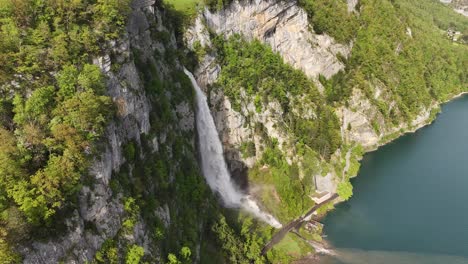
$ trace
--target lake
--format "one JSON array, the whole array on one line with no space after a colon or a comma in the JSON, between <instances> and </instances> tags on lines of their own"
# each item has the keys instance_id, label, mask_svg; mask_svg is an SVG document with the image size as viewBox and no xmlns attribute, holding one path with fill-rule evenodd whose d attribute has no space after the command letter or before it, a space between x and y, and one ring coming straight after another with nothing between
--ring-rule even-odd
<instances>
[{"instance_id":1,"label":"lake","mask_svg":"<svg viewBox=\"0 0 468 264\"><path fill-rule=\"evenodd\" d=\"M325 228L324 233L331 244L336 249L337 257L324 258L324 263L390 263L394 264L419 263L468 263L468 96L464 96L444 105L441 113L434 123L412 134L408 134L364 156L358 177L353 179L354 195L349 201L342 203L324 219Z\"/></svg>"}]
</instances>

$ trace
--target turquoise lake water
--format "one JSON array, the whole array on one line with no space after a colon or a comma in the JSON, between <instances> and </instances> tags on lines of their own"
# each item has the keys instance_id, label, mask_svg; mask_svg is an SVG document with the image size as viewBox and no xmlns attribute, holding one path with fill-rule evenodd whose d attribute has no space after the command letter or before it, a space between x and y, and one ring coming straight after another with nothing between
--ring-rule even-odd
<instances>
[{"instance_id":1,"label":"turquoise lake water","mask_svg":"<svg viewBox=\"0 0 468 264\"><path fill-rule=\"evenodd\" d=\"M374 263L378 264L435 263L455 264L462 263L468 264L468 95L444 105L441 113L433 124L419 130L415 133L406 135L385 146L364 156L359 174L352 181L354 188L354 196L348 201L339 205L324 221L325 226L324 233L337 252L337 257L323 259L325 263Z\"/></svg>"}]
</instances>

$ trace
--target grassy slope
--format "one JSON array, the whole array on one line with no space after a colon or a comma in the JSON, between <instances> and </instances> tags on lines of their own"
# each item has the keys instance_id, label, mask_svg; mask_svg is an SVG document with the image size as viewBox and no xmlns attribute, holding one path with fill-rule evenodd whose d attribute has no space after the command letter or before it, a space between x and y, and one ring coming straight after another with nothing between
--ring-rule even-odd
<instances>
[{"instance_id":1,"label":"grassy slope","mask_svg":"<svg viewBox=\"0 0 468 264\"><path fill-rule=\"evenodd\" d=\"M176 10L181 12L189 16L194 16L196 13L197 8L201 3L202 5L202 0L165 0L165 3L172 5L173 5Z\"/></svg>"}]
</instances>

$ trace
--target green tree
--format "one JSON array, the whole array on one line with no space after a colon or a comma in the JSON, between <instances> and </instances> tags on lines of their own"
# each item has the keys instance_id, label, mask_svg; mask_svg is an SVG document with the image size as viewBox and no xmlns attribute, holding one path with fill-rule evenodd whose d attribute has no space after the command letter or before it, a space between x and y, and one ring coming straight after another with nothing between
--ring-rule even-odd
<instances>
[{"instance_id":1,"label":"green tree","mask_svg":"<svg viewBox=\"0 0 468 264\"><path fill-rule=\"evenodd\" d=\"M52 43L52 48L50 52L51 57L54 63L55 68L56 67L69 61L72 61L69 53L68 46L68 38L67 33L61 30L59 30L55 32L54 36L51 41Z\"/></svg>"},{"instance_id":2,"label":"green tree","mask_svg":"<svg viewBox=\"0 0 468 264\"><path fill-rule=\"evenodd\" d=\"M45 126L50 118L50 114L55 105L54 94L55 96L55 88L52 86L49 86L36 89L26 101L25 103L23 117L27 119L27 120L31 122L35 122L42 126Z\"/></svg>"},{"instance_id":3,"label":"green tree","mask_svg":"<svg viewBox=\"0 0 468 264\"><path fill-rule=\"evenodd\" d=\"M67 65L63 67L63 68L59 73L56 78L57 83L59 88L58 93L58 95L62 98L66 99L71 97L77 90L76 91L76 86L78 82L78 71L75 66L71 65Z\"/></svg>"},{"instance_id":4,"label":"green tree","mask_svg":"<svg viewBox=\"0 0 468 264\"><path fill-rule=\"evenodd\" d=\"M350 182L348 181L343 181L338 184L337 191L338 195L344 200L348 200L352 196L353 192L353 188Z\"/></svg>"},{"instance_id":5,"label":"green tree","mask_svg":"<svg viewBox=\"0 0 468 264\"><path fill-rule=\"evenodd\" d=\"M136 245L132 245L128 248L125 263L128 264L139 264L141 259L144 255L144 248L140 246Z\"/></svg>"},{"instance_id":6,"label":"green tree","mask_svg":"<svg viewBox=\"0 0 468 264\"><path fill-rule=\"evenodd\" d=\"M216 235L221 245L226 257L230 263L236 263L245 264L250 263L245 254L243 246L243 241L239 239L236 235L234 230L228 225L224 216L221 216L212 229Z\"/></svg>"},{"instance_id":7,"label":"green tree","mask_svg":"<svg viewBox=\"0 0 468 264\"><path fill-rule=\"evenodd\" d=\"M104 35L106 39L111 39L117 37L119 32L123 27L126 21L126 17L130 9L130 0L97 0L96 4L93 6L94 16L94 26L95 30L96 30Z\"/></svg>"},{"instance_id":8,"label":"green tree","mask_svg":"<svg viewBox=\"0 0 468 264\"><path fill-rule=\"evenodd\" d=\"M181 262L180 262L175 254L169 253L167 259L168 259L168 263L171 264L181 264Z\"/></svg>"},{"instance_id":9,"label":"green tree","mask_svg":"<svg viewBox=\"0 0 468 264\"><path fill-rule=\"evenodd\" d=\"M186 263L189 263L191 255L191 249L185 246L181 248L180 252L180 256L184 259Z\"/></svg>"},{"instance_id":10,"label":"green tree","mask_svg":"<svg viewBox=\"0 0 468 264\"><path fill-rule=\"evenodd\" d=\"M23 168L19 158L20 156L20 152L17 147L15 138L12 133L0 127L0 189L5 190L10 194L12 190L16 188L16 182L26 179L26 173ZM0 194L4 194L3 190Z\"/></svg>"},{"instance_id":11,"label":"green tree","mask_svg":"<svg viewBox=\"0 0 468 264\"><path fill-rule=\"evenodd\" d=\"M105 85L103 76L98 66L91 64L85 64L83 68L78 77L78 84L82 87L84 91L92 91L95 93L100 95L104 93Z\"/></svg>"},{"instance_id":12,"label":"green tree","mask_svg":"<svg viewBox=\"0 0 468 264\"><path fill-rule=\"evenodd\" d=\"M101 248L96 254L94 260L98 263L112 264L116 264L120 263L118 249L115 240L110 239L106 239L108 240L105 240L101 247Z\"/></svg>"},{"instance_id":13,"label":"green tree","mask_svg":"<svg viewBox=\"0 0 468 264\"><path fill-rule=\"evenodd\" d=\"M7 233L5 229L1 227L0 228L0 259L2 263L7 263L12 264L21 263L21 259L19 255L14 252L11 246L7 241L6 237Z\"/></svg>"},{"instance_id":14,"label":"green tree","mask_svg":"<svg viewBox=\"0 0 468 264\"><path fill-rule=\"evenodd\" d=\"M339 0L300 0L299 2L307 12L310 23L313 27L314 31L319 34L327 33L334 37L339 42L349 42L353 37L359 27L358 21L354 13L349 13L347 9L347 5L345 1Z\"/></svg>"},{"instance_id":15,"label":"green tree","mask_svg":"<svg viewBox=\"0 0 468 264\"><path fill-rule=\"evenodd\" d=\"M75 128L79 131L85 133L88 139L93 139L99 137L104 131L104 126L111 116L112 103L109 97L103 96L96 96L92 91L86 91L77 93L62 103L55 109L53 113L55 116L51 124L57 124L61 122Z\"/></svg>"},{"instance_id":16,"label":"green tree","mask_svg":"<svg viewBox=\"0 0 468 264\"><path fill-rule=\"evenodd\" d=\"M15 23L13 19L7 18L3 19L2 20L0 26L0 48L4 50L1 52L13 52L18 50L20 46L21 41L20 34L21 33L19 29Z\"/></svg>"},{"instance_id":17,"label":"green tree","mask_svg":"<svg viewBox=\"0 0 468 264\"><path fill-rule=\"evenodd\" d=\"M8 100L0 99L0 127L10 128L11 129L13 125L13 118L14 114L13 111L13 107L12 103Z\"/></svg>"}]
</instances>

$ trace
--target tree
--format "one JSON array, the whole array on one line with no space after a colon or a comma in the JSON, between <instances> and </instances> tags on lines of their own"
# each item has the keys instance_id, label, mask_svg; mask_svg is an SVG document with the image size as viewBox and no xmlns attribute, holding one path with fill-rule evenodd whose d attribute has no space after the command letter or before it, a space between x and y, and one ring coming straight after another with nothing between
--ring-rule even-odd
<instances>
[{"instance_id":1,"label":"tree","mask_svg":"<svg viewBox=\"0 0 468 264\"><path fill-rule=\"evenodd\" d=\"M96 139L102 135L106 124L112 116L113 107L110 98L104 95L105 89L105 79L97 66L88 63L106 48L101 42L105 34L108 40L115 40L123 28L129 4L129 0L107 0L41 1L19 0L0 0L0 98L0 171L0 208L4 217L9 209L15 208L31 222L39 225L51 220L56 211L64 207L80 186L80 178L87 170ZM0 242L0 260L12 262L3 249L9 247L1 235ZM5 232L12 231L7 228ZM100 27L94 27L98 23Z\"/></svg>"},{"instance_id":2,"label":"tree","mask_svg":"<svg viewBox=\"0 0 468 264\"><path fill-rule=\"evenodd\" d=\"M7 128L11 130L13 127L13 117L14 115L13 110L13 106L11 102L7 100L1 99L0 100L0 127L2 127Z\"/></svg>"},{"instance_id":3,"label":"tree","mask_svg":"<svg viewBox=\"0 0 468 264\"><path fill-rule=\"evenodd\" d=\"M26 215L31 222L38 224L42 221L47 221L58 209L62 207L64 202L70 195L76 191L77 184L80 179L81 173L80 168L83 166L84 158L78 155L74 155L70 151L66 150L62 156L54 156L50 157L46 167L36 172L31 178L30 183L23 181L18 184L12 191L12 195L16 203L20 205L20 208Z\"/></svg>"},{"instance_id":4,"label":"tree","mask_svg":"<svg viewBox=\"0 0 468 264\"><path fill-rule=\"evenodd\" d=\"M78 71L75 66L71 65L67 65L63 67L63 68L59 73L56 78L57 83L59 88L58 93L59 96L64 99L70 98L76 91L76 86L78 81L77 79L78 75Z\"/></svg>"},{"instance_id":5,"label":"tree","mask_svg":"<svg viewBox=\"0 0 468 264\"><path fill-rule=\"evenodd\" d=\"M13 252L12 248L8 243L6 239L7 232L4 228L0 227L0 259L2 263L12 263L10 264L17 263L21 263L21 259L19 255Z\"/></svg>"},{"instance_id":6,"label":"tree","mask_svg":"<svg viewBox=\"0 0 468 264\"><path fill-rule=\"evenodd\" d=\"M37 47L42 48L47 45L47 41L51 38L51 34L49 26L46 21L40 21L37 27L38 28L33 29L31 34L29 35L30 39L29 41Z\"/></svg>"},{"instance_id":7,"label":"tree","mask_svg":"<svg viewBox=\"0 0 468 264\"><path fill-rule=\"evenodd\" d=\"M83 91L92 91L97 94L100 95L104 93L105 85L103 76L98 66L91 64L85 64L83 68L78 77L78 84L82 87Z\"/></svg>"},{"instance_id":8,"label":"tree","mask_svg":"<svg viewBox=\"0 0 468 264\"><path fill-rule=\"evenodd\" d=\"M54 96L55 94L55 88L52 86L46 86L48 87L43 87L36 89L26 101L24 106L24 110L23 117L27 119L27 120L31 122L35 122L42 126L45 126L50 118L50 114L55 104Z\"/></svg>"},{"instance_id":9,"label":"tree","mask_svg":"<svg viewBox=\"0 0 468 264\"><path fill-rule=\"evenodd\" d=\"M1 52L13 52L18 50L20 46L21 39L20 38L20 31L13 20L8 18L1 20L1 22L2 22L0 26L0 48L4 50Z\"/></svg>"},{"instance_id":10,"label":"tree","mask_svg":"<svg viewBox=\"0 0 468 264\"><path fill-rule=\"evenodd\" d=\"M97 0L97 3L93 6L94 16L94 26L95 30L104 35L105 39L114 38L118 36L119 30L117 29L122 29L125 23L126 17L130 9L130 0Z\"/></svg>"},{"instance_id":11,"label":"tree","mask_svg":"<svg viewBox=\"0 0 468 264\"><path fill-rule=\"evenodd\" d=\"M221 216L212 229L215 233L223 249L226 256L229 260L230 263L236 263L247 264L251 262L246 258L245 253L243 250L243 242L236 235L234 231L228 224L224 216Z\"/></svg>"},{"instance_id":12,"label":"tree","mask_svg":"<svg viewBox=\"0 0 468 264\"><path fill-rule=\"evenodd\" d=\"M115 240L110 239L106 239L108 240L105 240L101 247L101 249L96 253L95 258L96 262L101 263L112 264L116 264L120 263L119 258L119 254L117 246Z\"/></svg>"},{"instance_id":13,"label":"tree","mask_svg":"<svg viewBox=\"0 0 468 264\"><path fill-rule=\"evenodd\" d=\"M140 246L136 245L131 245L133 246L130 246L127 252L126 259L126 264L139 264L141 259L144 255L144 248Z\"/></svg>"},{"instance_id":14,"label":"tree","mask_svg":"<svg viewBox=\"0 0 468 264\"><path fill-rule=\"evenodd\" d=\"M348 13L345 1L337 0L300 0L299 2L304 8L309 16L309 20L315 31L317 34L327 33L334 37L339 42L345 43L350 41L353 37L358 26L357 20L354 13Z\"/></svg>"},{"instance_id":15,"label":"tree","mask_svg":"<svg viewBox=\"0 0 468 264\"><path fill-rule=\"evenodd\" d=\"M26 173L22 167L19 157L20 153L16 145L16 141L12 133L0 127L0 189L5 190L10 196L12 190L16 188L16 183L26 178Z\"/></svg>"},{"instance_id":16,"label":"tree","mask_svg":"<svg viewBox=\"0 0 468 264\"><path fill-rule=\"evenodd\" d=\"M69 125L60 123L58 124L54 124L51 128L52 137L47 139L46 142L48 148L51 152L62 153L65 149L69 149L70 151L75 152L81 153L90 147L91 142L84 137L86 136L81 133L75 128Z\"/></svg>"},{"instance_id":17,"label":"tree","mask_svg":"<svg viewBox=\"0 0 468 264\"><path fill-rule=\"evenodd\" d=\"M85 134L87 139L94 139L100 136L104 131L104 127L112 113L112 103L109 97L103 96L98 96L89 90L84 92L80 92L74 95L70 98L59 105L54 111L55 118L51 121L53 125L62 122L72 127Z\"/></svg>"},{"instance_id":18,"label":"tree","mask_svg":"<svg viewBox=\"0 0 468 264\"><path fill-rule=\"evenodd\" d=\"M171 264L180 264L182 263L178 260L176 255L171 253L169 253L167 259L168 257L168 263Z\"/></svg>"},{"instance_id":19,"label":"tree","mask_svg":"<svg viewBox=\"0 0 468 264\"><path fill-rule=\"evenodd\" d=\"M184 260L188 263L189 263L191 255L191 249L185 246L181 248L180 253L180 254Z\"/></svg>"},{"instance_id":20,"label":"tree","mask_svg":"<svg viewBox=\"0 0 468 264\"><path fill-rule=\"evenodd\" d=\"M345 200L347 200L352 196L353 192L353 188L350 182L348 181L342 181L344 182L340 182L337 187L337 192L340 197Z\"/></svg>"},{"instance_id":21,"label":"tree","mask_svg":"<svg viewBox=\"0 0 468 264\"><path fill-rule=\"evenodd\" d=\"M71 60L68 48L68 38L67 33L61 30L57 30L54 35L51 42L52 42L52 48L50 52L51 57L54 63L54 66L57 67Z\"/></svg>"}]
</instances>

